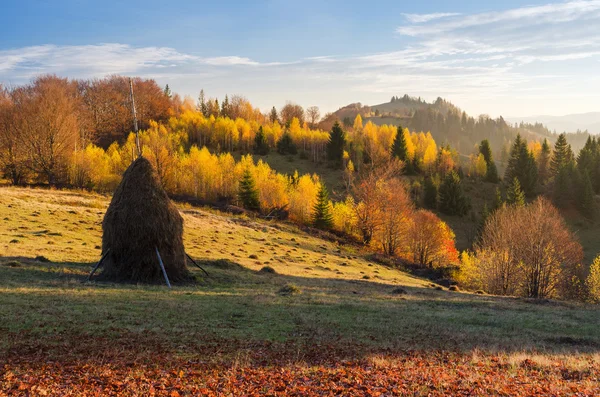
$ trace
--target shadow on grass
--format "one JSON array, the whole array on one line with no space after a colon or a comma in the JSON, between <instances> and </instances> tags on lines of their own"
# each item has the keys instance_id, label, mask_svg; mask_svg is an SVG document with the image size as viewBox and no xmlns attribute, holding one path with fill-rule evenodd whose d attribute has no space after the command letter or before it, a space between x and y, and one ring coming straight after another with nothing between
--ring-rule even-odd
<instances>
[{"instance_id":1,"label":"shadow on grass","mask_svg":"<svg viewBox=\"0 0 600 397\"><path fill-rule=\"evenodd\" d=\"M536 304L518 299L476 295L403 286L368 281L290 276L252 271L232 261L200 259L199 263L209 272L210 277L202 277L199 269L189 268L198 278L198 284L174 287L105 283L83 283L93 264L41 263L29 258L0 258L0 319L0 353L24 357L32 351L42 351L46 357L78 353L80 342L85 341L89 354L98 354L110 344L112 350L124 352L133 356L156 353L198 356L217 354L234 357L256 350L268 355L275 352L291 355L301 352L330 352L330 357L356 359L380 353L396 353L411 350L464 352L476 349L486 352L530 350L551 353L600 352L600 308L591 306L556 302ZM283 288L297 287L298 294L282 294Z\"/></svg>"}]
</instances>

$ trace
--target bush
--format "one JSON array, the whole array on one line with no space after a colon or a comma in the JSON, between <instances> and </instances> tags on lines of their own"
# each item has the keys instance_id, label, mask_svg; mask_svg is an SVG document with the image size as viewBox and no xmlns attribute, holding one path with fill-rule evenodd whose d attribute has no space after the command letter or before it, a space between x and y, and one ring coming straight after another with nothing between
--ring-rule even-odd
<instances>
[{"instance_id":1,"label":"bush","mask_svg":"<svg viewBox=\"0 0 600 397\"><path fill-rule=\"evenodd\" d=\"M273 268L269 266L263 266L259 271L259 273L264 274L277 274L274 268Z\"/></svg>"},{"instance_id":2,"label":"bush","mask_svg":"<svg viewBox=\"0 0 600 397\"><path fill-rule=\"evenodd\" d=\"M279 294L283 296L287 296L299 294L301 293L301 289L297 286L293 284L287 284L281 288L278 292Z\"/></svg>"}]
</instances>

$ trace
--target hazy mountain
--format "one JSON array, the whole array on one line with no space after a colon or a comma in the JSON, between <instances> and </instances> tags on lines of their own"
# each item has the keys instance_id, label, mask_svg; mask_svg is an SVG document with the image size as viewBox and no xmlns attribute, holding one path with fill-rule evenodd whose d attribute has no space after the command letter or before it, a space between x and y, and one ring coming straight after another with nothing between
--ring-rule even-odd
<instances>
[{"instance_id":1,"label":"hazy mountain","mask_svg":"<svg viewBox=\"0 0 600 397\"><path fill-rule=\"evenodd\" d=\"M520 117L510 117L506 119L513 123L518 122L533 123L538 122L544 124L548 129L557 131L558 132L574 132L578 130L585 131L595 134L600 134L600 112L589 112L591 113L573 114L562 116L542 116Z\"/></svg>"}]
</instances>

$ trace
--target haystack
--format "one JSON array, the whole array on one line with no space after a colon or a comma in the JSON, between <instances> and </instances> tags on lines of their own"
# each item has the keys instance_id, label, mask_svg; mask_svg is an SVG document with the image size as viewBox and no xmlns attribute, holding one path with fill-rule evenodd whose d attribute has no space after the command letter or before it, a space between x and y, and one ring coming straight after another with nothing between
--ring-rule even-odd
<instances>
[{"instance_id":1,"label":"haystack","mask_svg":"<svg viewBox=\"0 0 600 397\"><path fill-rule=\"evenodd\" d=\"M159 251L167 274L171 282L181 282L191 279L186 266L186 256L183 243L183 219L180 214L163 189L156 173L147 159L140 157L129 166L114 194L103 221L102 252L108 252L103 264L103 268L100 278L105 280L130 282L161 283L165 282L156 252Z\"/></svg>"}]
</instances>

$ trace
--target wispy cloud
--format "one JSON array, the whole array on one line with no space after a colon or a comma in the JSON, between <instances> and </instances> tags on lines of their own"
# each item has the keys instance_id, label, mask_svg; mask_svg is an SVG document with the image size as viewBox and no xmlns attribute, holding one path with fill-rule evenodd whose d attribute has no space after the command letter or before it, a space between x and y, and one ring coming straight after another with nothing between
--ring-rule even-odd
<instances>
[{"instance_id":1,"label":"wispy cloud","mask_svg":"<svg viewBox=\"0 0 600 397\"><path fill-rule=\"evenodd\" d=\"M411 23L422 23L427 22L438 19L461 15L460 13L441 13L419 14L414 14L405 13L401 14Z\"/></svg>"},{"instance_id":2,"label":"wispy cloud","mask_svg":"<svg viewBox=\"0 0 600 397\"><path fill-rule=\"evenodd\" d=\"M370 103L383 95L416 94L433 99L438 96L446 96L474 112L488 110L501 98L505 98L504 107L518 110L518 104L531 105L531 98L553 100L557 109L563 109L565 92L588 100L600 92L600 80L597 76L597 62L600 58L600 0L577 0L537 6L473 14L448 12L427 14L404 14L405 23L396 29L396 40L392 40L394 27L390 27L390 50L377 53L360 53L352 55L322 55L283 62L255 58L250 54L233 54L229 57L187 53L168 47L138 47L117 43L76 46L41 45L0 51L0 82L22 83L39 73L53 73L73 77L100 77L110 74L124 74L155 78L181 93L196 96L200 87L219 94L240 92L257 99L258 104L265 107L291 99L307 101L306 105L321 104L331 110L347 102L358 100Z\"/></svg>"},{"instance_id":3,"label":"wispy cloud","mask_svg":"<svg viewBox=\"0 0 600 397\"><path fill-rule=\"evenodd\" d=\"M523 7L504 11L483 13L461 16L457 16L448 21L438 22L434 24L422 24L410 26L402 26L397 28L398 33L411 36L420 36L444 33L445 32L507 22L523 23L524 21L538 25L547 23L568 22L583 18L588 19L598 16L600 9L600 0L578 0L562 3L556 3L539 6ZM431 19L417 20L410 21L415 23L423 23L431 21Z\"/></svg>"}]
</instances>

